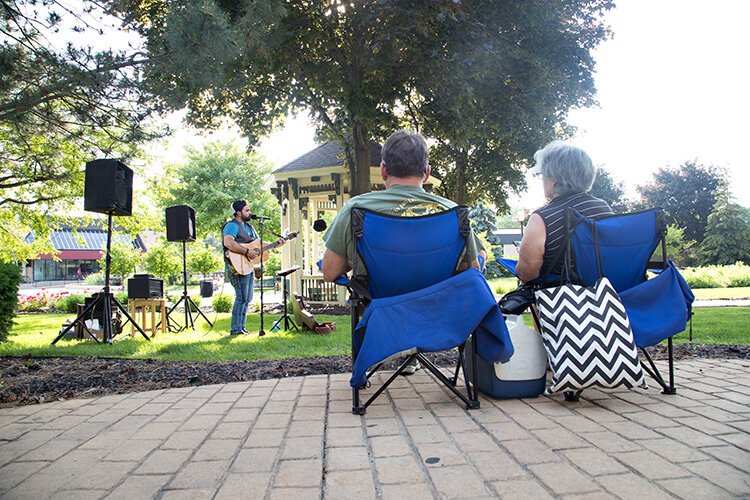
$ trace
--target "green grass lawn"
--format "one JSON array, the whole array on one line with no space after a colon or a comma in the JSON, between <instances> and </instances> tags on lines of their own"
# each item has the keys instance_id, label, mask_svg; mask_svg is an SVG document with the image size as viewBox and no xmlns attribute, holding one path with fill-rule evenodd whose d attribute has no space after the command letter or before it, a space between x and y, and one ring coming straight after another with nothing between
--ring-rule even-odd
<instances>
[{"instance_id":1,"label":"green grass lawn","mask_svg":"<svg viewBox=\"0 0 750 500\"><path fill-rule=\"evenodd\" d=\"M337 330L329 335L319 335L307 332L271 332L270 327L279 315L265 315L264 324L267 334L258 338L259 314L250 315L248 324L251 334L243 336L228 336L230 314L212 314L208 318L216 323L211 331L203 319L196 320L196 330L186 330L182 332L160 334L150 342L139 336L132 338L124 333L111 345L98 344L90 340L61 340L55 345L50 345L64 322L74 316L63 314L30 314L17 317L17 324L10 333L8 341L0 344L0 356L89 356L200 361L253 360L350 354L350 325L348 316L316 316L317 321L337 321ZM750 345L750 307L705 307L695 309L693 324L693 343ZM689 335L686 331L674 337L677 343L689 343Z\"/></svg>"},{"instance_id":2,"label":"green grass lawn","mask_svg":"<svg viewBox=\"0 0 750 500\"><path fill-rule=\"evenodd\" d=\"M750 345L750 307L701 307L694 309L692 335L692 343L705 344ZM673 337L675 343L690 343L689 324L687 330ZM530 314L524 314L524 320L528 326L533 326Z\"/></svg>"},{"instance_id":3,"label":"green grass lawn","mask_svg":"<svg viewBox=\"0 0 750 500\"><path fill-rule=\"evenodd\" d=\"M350 354L350 322L348 316L336 316L316 315L316 321L336 321L337 329L329 335L319 335L308 332L271 332L270 327L279 315L264 315L265 337L257 336L260 321L258 314L249 315L247 325L250 335L229 336L230 313L220 314L211 313L207 316L215 325L210 331L207 323L201 318L195 320L196 331L187 330L177 333L160 333L149 342L137 333L135 338L129 337L130 325L125 326L125 332L117 336L113 345L98 344L92 340L61 340L55 345L50 345L66 320L73 319L75 315L63 314L30 314L18 316L7 342L0 343L0 356L89 356L200 361L252 360ZM182 317L178 314L175 319L182 321Z\"/></svg>"}]
</instances>

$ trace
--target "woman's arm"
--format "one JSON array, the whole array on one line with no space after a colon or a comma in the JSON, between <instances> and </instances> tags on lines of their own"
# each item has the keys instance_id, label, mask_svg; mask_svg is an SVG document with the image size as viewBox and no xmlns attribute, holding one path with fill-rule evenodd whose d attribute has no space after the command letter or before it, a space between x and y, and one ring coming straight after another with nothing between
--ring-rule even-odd
<instances>
[{"instance_id":1,"label":"woman's arm","mask_svg":"<svg viewBox=\"0 0 750 500\"><path fill-rule=\"evenodd\" d=\"M546 241L546 227L541 217L536 213L531 215L525 230L519 249L519 260L516 269L517 276L524 284L538 277L543 263L545 245Z\"/></svg>"}]
</instances>

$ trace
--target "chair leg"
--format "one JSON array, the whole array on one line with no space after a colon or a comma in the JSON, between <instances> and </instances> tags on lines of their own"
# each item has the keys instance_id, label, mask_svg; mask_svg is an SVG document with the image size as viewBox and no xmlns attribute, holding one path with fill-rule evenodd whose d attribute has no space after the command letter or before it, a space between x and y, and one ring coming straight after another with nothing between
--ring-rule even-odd
<instances>
[{"instance_id":1,"label":"chair leg","mask_svg":"<svg viewBox=\"0 0 750 500\"><path fill-rule=\"evenodd\" d=\"M359 321L359 317L358 310L360 301L353 295L350 298L350 303L351 311L350 315L351 321L351 332L352 364L352 372L357 358L357 349L355 345L355 338L354 338L356 327ZM364 415L366 411L366 406L361 406L360 401L359 388L352 388L352 413L356 415Z\"/></svg>"},{"instance_id":2,"label":"chair leg","mask_svg":"<svg viewBox=\"0 0 750 500\"><path fill-rule=\"evenodd\" d=\"M566 391L563 393L565 401L572 402L577 402L580 400L580 396L583 391L582 390L579 390L575 391Z\"/></svg>"},{"instance_id":3,"label":"chair leg","mask_svg":"<svg viewBox=\"0 0 750 500\"><path fill-rule=\"evenodd\" d=\"M641 349L649 365L643 365L643 369L662 387L662 394L671 395L676 394L676 389L674 385L673 358L673 352L672 339L668 338L668 359L670 384L667 384L658 369L649 351L645 348Z\"/></svg>"},{"instance_id":4,"label":"chair leg","mask_svg":"<svg viewBox=\"0 0 750 500\"><path fill-rule=\"evenodd\" d=\"M674 361L673 344L673 340L671 336L668 340L668 361L669 383L669 387L662 392L665 394L673 395L676 394L676 390L674 382Z\"/></svg>"}]
</instances>

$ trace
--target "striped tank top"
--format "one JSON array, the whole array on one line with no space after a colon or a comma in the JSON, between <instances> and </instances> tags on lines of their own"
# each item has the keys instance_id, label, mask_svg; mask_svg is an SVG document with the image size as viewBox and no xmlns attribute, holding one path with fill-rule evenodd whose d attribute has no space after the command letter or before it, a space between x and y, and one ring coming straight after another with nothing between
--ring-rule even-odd
<instances>
[{"instance_id":1,"label":"striped tank top","mask_svg":"<svg viewBox=\"0 0 750 500\"><path fill-rule=\"evenodd\" d=\"M613 211L606 202L587 193L580 193L572 195L558 197L534 212L542 218L546 228L546 238L543 262L540 272L540 276L547 274L561 274L564 263L563 259L558 260L554 268L550 269L556 256L560 252L565 241L566 218L566 208L573 208L585 216L595 219L607 215L612 215Z\"/></svg>"}]
</instances>

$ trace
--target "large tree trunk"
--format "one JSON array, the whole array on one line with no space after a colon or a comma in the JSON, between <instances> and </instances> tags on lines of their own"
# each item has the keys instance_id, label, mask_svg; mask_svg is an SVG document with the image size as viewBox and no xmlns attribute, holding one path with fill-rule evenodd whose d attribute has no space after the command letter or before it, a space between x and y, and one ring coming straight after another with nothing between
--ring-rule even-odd
<instances>
[{"instance_id":1,"label":"large tree trunk","mask_svg":"<svg viewBox=\"0 0 750 500\"><path fill-rule=\"evenodd\" d=\"M462 151L458 151L454 157L456 166L456 185L453 198L453 201L460 205L465 205L467 196L466 175L466 171L467 161L466 154Z\"/></svg>"},{"instance_id":2,"label":"large tree trunk","mask_svg":"<svg viewBox=\"0 0 750 500\"><path fill-rule=\"evenodd\" d=\"M355 121L353 129L354 153L354 162L350 167L350 195L353 196L371 191L370 166L370 155L369 134L366 126L360 122Z\"/></svg>"}]
</instances>

